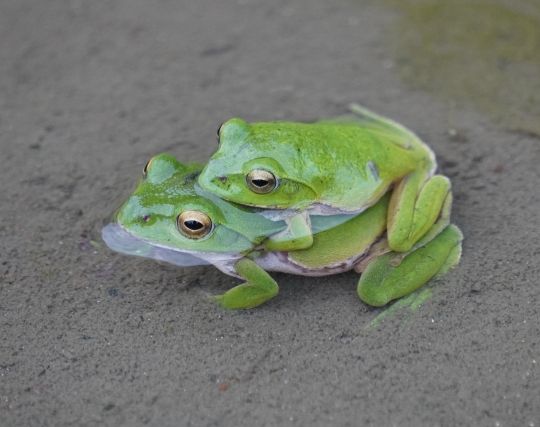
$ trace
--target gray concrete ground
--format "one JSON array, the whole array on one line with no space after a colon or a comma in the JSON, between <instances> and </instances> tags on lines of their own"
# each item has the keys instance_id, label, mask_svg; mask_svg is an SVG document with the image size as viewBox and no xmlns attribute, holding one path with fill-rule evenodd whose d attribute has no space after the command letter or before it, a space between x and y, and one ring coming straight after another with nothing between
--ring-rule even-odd
<instances>
[{"instance_id":1,"label":"gray concrete ground","mask_svg":"<svg viewBox=\"0 0 540 427\"><path fill-rule=\"evenodd\" d=\"M402 82L386 38L394 28L398 12L361 0L234 1L113 0L4 0L0 2L0 145L1 151L0 426L242 426L358 426L536 426L540 425L539 333L540 139L536 134L509 131L465 104L412 89ZM461 266L433 284L433 296L417 312L401 311L370 330L365 327L380 312L363 305L355 295L356 275L348 274L321 279L277 275L282 290L276 300L249 312L223 312L205 300L206 293L220 293L238 282L210 267L182 269L111 253L99 240L100 227L134 185L148 157L166 150L186 161L204 161L215 150L215 128L233 114L250 119L282 119L307 120L341 114L352 100L399 120L418 132L436 150L442 169L453 180L455 195L454 219L466 236Z\"/></svg>"}]
</instances>

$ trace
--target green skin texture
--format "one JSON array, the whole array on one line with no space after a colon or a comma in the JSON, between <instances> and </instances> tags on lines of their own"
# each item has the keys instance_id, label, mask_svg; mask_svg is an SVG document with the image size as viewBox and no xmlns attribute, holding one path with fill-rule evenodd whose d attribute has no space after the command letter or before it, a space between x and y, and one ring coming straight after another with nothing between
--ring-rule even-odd
<instances>
[{"instance_id":1,"label":"green skin texture","mask_svg":"<svg viewBox=\"0 0 540 427\"><path fill-rule=\"evenodd\" d=\"M133 236L155 245L159 245L178 250L197 252L220 252L239 255L233 269L245 282L220 295L211 297L226 309L243 309L255 307L271 299L278 293L279 287L273 278L255 262L267 251L271 236L283 231L286 225L283 221L272 221L254 213L250 208L242 207L197 191L195 181L202 166L194 164L184 165L166 153L153 158L147 167L147 172L133 193L116 214L116 222ZM313 217L313 224L319 229L325 230L314 234L312 246L306 249L288 252L290 262L308 269L319 269L334 265L361 254L365 254L364 264L365 268L357 287L358 296L367 304L381 306L392 300L408 294L419 288L433 277L444 272L457 263L460 255L462 235L454 225L447 226L447 219L442 219L432 227L432 231L407 254L391 252L384 244L387 213L391 198L386 194L374 206L344 222L335 216ZM176 216L184 210L197 210L206 213L211 219L214 225L210 234L200 239L189 239L177 230Z\"/></svg>"},{"instance_id":2,"label":"green skin texture","mask_svg":"<svg viewBox=\"0 0 540 427\"><path fill-rule=\"evenodd\" d=\"M199 176L199 186L225 200L244 205L272 209L291 209L300 212L316 206L325 206L332 214L342 212L357 213L373 205L393 188L387 216L388 245L393 251L408 252L427 232L437 220L443 207L450 197L450 181L442 175L431 176L436 165L432 152L414 133L392 120L375 114L357 105L351 105L352 116L313 123L277 122L248 123L236 117L223 124L219 131L219 147ZM299 214L288 221L290 229L271 247L275 250L292 250L305 248L311 245L309 224ZM275 174L278 184L274 190L265 194L256 194L246 183L246 174L255 169L263 169Z\"/></svg>"}]
</instances>

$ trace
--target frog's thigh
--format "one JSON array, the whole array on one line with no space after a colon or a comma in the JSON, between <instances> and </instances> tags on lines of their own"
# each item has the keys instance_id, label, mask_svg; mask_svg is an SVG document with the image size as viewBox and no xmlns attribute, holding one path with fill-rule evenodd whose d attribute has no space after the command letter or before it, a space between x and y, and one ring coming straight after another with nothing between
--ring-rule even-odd
<instances>
[{"instance_id":1,"label":"frog's thigh","mask_svg":"<svg viewBox=\"0 0 540 427\"><path fill-rule=\"evenodd\" d=\"M235 270L246 282L233 288L221 295L212 298L223 307L229 309L246 309L255 307L262 304L277 295L279 288L277 282L263 269L253 261L247 258L243 258L236 263Z\"/></svg>"},{"instance_id":2,"label":"frog's thigh","mask_svg":"<svg viewBox=\"0 0 540 427\"><path fill-rule=\"evenodd\" d=\"M308 213L304 211L286 220L287 226L286 230L270 237L265 244L265 249L269 251L289 251L310 248L313 243L313 237Z\"/></svg>"},{"instance_id":3,"label":"frog's thigh","mask_svg":"<svg viewBox=\"0 0 540 427\"><path fill-rule=\"evenodd\" d=\"M443 206L450 210L450 203L445 203L449 195L451 186L448 177L437 175L425 180L425 173L418 171L404 178L393 191L388 212L388 238L390 249L399 252L408 252L421 237L427 233L440 215Z\"/></svg>"},{"instance_id":4,"label":"frog's thigh","mask_svg":"<svg viewBox=\"0 0 540 427\"><path fill-rule=\"evenodd\" d=\"M358 296L366 303L375 306L382 306L393 300L408 294L421 287L437 274L448 270L460 260L462 236L461 232L455 225L449 225L436 237L425 245L413 251L404 258L399 265L395 266L391 262L396 253L389 253L377 258L370 262L360 278L357 289Z\"/></svg>"}]
</instances>

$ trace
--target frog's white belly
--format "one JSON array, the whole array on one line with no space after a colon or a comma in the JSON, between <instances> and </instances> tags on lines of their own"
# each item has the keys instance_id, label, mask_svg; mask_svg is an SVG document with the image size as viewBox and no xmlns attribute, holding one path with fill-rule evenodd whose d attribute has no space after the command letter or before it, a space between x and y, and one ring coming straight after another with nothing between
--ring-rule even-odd
<instances>
[{"instance_id":1,"label":"frog's white belly","mask_svg":"<svg viewBox=\"0 0 540 427\"><path fill-rule=\"evenodd\" d=\"M302 265L290 258L286 252L269 252L260 257L255 260L257 264L267 271L273 271L306 276L323 276L337 274L348 271L353 269L357 263L361 261L365 256L365 254L361 254L339 262L337 263L315 268Z\"/></svg>"},{"instance_id":2,"label":"frog's white belly","mask_svg":"<svg viewBox=\"0 0 540 427\"><path fill-rule=\"evenodd\" d=\"M368 255L362 254L348 259L341 262L326 266L317 268L309 267L304 266L290 259L287 252L267 252L253 260L266 271L278 272L299 275L316 277L337 274L351 270ZM217 268L224 273L236 277L240 277L235 271L234 267L238 259L222 260L206 260L210 262Z\"/></svg>"}]
</instances>

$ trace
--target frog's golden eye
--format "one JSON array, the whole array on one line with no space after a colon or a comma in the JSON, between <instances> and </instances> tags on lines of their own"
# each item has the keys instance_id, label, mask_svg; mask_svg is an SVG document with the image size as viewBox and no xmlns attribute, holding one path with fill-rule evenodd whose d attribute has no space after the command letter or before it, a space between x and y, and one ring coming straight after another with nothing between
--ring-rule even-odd
<instances>
[{"instance_id":1,"label":"frog's golden eye","mask_svg":"<svg viewBox=\"0 0 540 427\"><path fill-rule=\"evenodd\" d=\"M207 235L212 231L213 225L209 216L202 212L198 211L184 211L177 216L177 227L180 232L187 237L193 239L199 239Z\"/></svg>"},{"instance_id":2,"label":"frog's golden eye","mask_svg":"<svg viewBox=\"0 0 540 427\"><path fill-rule=\"evenodd\" d=\"M148 173L150 167L153 160L153 158L151 158L146 164L143 170L143 176L146 177Z\"/></svg>"},{"instance_id":3,"label":"frog's golden eye","mask_svg":"<svg viewBox=\"0 0 540 427\"><path fill-rule=\"evenodd\" d=\"M277 180L275 176L270 172L263 169L255 169L248 173L246 177L246 182L249 188L254 192L260 194L265 194L270 192L277 187Z\"/></svg>"}]
</instances>

